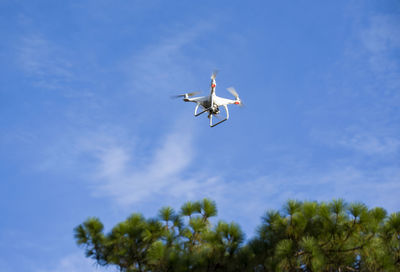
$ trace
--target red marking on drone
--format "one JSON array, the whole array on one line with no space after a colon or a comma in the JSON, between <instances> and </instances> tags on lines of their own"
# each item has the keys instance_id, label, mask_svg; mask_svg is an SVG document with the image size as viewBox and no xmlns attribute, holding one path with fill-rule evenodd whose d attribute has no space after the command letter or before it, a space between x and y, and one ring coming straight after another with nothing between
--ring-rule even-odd
<instances>
[{"instance_id":1,"label":"red marking on drone","mask_svg":"<svg viewBox=\"0 0 400 272\"><path fill-rule=\"evenodd\" d=\"M215 88L216 86L216 84L212 84L212 88Z\"/></svg>"},{"instance_id":2,"label":"red marking on drone","mask_svg":"<svg viewBox=\"0 0 400 272\"><path fill-rule=\"evenodd\" d=\"M237 105L241 103L237 101L233 104L237 104Z\"/></svg>"}]
</instances>

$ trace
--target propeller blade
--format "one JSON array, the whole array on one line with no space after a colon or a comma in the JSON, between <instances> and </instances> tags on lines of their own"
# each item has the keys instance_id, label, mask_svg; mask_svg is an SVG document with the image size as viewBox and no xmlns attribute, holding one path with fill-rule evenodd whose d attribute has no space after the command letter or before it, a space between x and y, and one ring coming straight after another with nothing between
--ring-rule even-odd
<instances>
[{"instance_id":1,"label":"propeller blade","mask_svg":"<svg viewBox=\"0 0 400 272\"><path fill-rule=\"evenodd\" d=\"M211 79L214 80L215 80L216 77L218 73L218 70L214 70L211 76Z\"/></svg>"},{"instance_id":2,"label":"propeller blade","mask_svg":"<svg viewBox=\"0 0 400 272\"><path fill-rule=\"evenodd\" d=\"M235 89L232 87L227 88L227 89L237 100L239 97L239 96Z\"/></svg>"},{"instance_id":3,"label":"propeller blade","mask_svg":"<svg viewBox=\"0 0 400 272\"><path fill-rule=\"evenodd\" d=\"M170 98L174 99L186 96L184 95L172 95L174 96L170 96Z\"/></svg>"},{"instance_id":4,"label":"propeller blade","mask_svg":"<svg viewBox=\"0 0 400 272\"><path fill-rule=\"evenodd\" d=\"M194 96L200 93L201 92L195 91L197 92L194 92L183 94L171 96L171 98L178 98L187 96L190 97Z\"/></svg>"},{"instance_id":5,"label":"propeller blade","mask_svg":"<svg viewBox=\"0 0 400 272\"><path fill-rule=\"evenodd\" d=\"M229 91L238 101L239 99L238 103L239 101L239 106L242 106L240 107L244 106L240 98L239 97L238 93L236 91L233 87L230 87L226 89Z\"/></svg>"}]
</instances>

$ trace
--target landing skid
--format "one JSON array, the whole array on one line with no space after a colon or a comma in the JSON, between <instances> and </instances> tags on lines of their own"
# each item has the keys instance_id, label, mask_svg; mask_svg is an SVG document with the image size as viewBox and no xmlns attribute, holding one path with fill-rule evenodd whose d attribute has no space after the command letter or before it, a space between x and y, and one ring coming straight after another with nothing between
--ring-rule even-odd
<instances>
[{"instance_id":1,"label":"landing skid","mask_svg":"<svg viewBox=\"0 0 400 272\"><path fill-rule=\"evenodd\" d=\"M196 117L202 114L207 111L209 110L207 109L206 109L199 113L197 113L198 107L199 109L200 104L197 104L195 108L195 111L194 116Z\"/></svg>"},{"instance_id":2,"label":"landing skid","mask_svg":"<svg viewBox=\"0 0 400 272\"><path fill-rule=\"evenodd\" d=\"M228 108L225 104L224 106L226 113L226 118L218 122L213 124L212 120L213 114L210 114L209 118L210 120L210 127L214 127L223 122L227 121L229 118L229 113Z\"/></svg>"},{"instance_id":3,"label":"landing skid","mask_svg":"<svg viewBox=\"0 0 400 272\"><path fill-rule=\"evenodd\" d=\"M210 127L214 127L223 122L227 121L229 118L229 114L228 107L225 105L222 106L224 107L226 112L226 118L216 123L213 123L212 120L213 114L211 114L209 115L210 123ZM209 111L209 108L207 108L200 112L199 113L197 112L200 105L201 104L197 104L195 108L194 116L196 117L204 113Z\"/></svg>"},{"instance_id":4,"label":"landing skid","mask_svg":"<svg viewBox=\"0 0 400 272\"><path fill-rule=\"evenodd\" d=\"M223 122L228 120L228 118L226 118L214 124L212 124L212 114L210 117L210 127L214 127L217 126L217 125L222 123Z\"/></svg>"}]
</instances>

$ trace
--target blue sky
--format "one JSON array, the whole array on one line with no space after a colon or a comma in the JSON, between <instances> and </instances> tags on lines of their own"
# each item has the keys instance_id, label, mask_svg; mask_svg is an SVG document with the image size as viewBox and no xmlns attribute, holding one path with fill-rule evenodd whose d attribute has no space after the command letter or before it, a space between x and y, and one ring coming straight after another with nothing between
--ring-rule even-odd
<instances>
[{"instance_id":1,"label":"blue sky","mask_svg":"<svg viewBox=\"0 0 400 272\"><path fill-rule=\"evenodd\" d=\"M350 201L361 201L370 206L382 206L390 212L399 211L400 169L400 7L399 1L294 1L290 4L276 1L167 1L4 1L0 1L0 73L0 208L0 271L20 271L44 272L53 271L104 271L85 258L73 239L73 228L90 216L99 216L108 230L133 212L140 212L149 217L155 216L162 205L169 205L177 209L186 201L209 197L217 202L220 219L238 222L250 239L266 209L279 209L287 199L328 201L340 197ZM170 99L170 95L192 90L208 91L210 73L219 68L217 94L230 98L227 88L234 85L247 107L231 107L229 121L210 130L206 116L193 117L194 105Z\"/></svg>"}]
</instances>

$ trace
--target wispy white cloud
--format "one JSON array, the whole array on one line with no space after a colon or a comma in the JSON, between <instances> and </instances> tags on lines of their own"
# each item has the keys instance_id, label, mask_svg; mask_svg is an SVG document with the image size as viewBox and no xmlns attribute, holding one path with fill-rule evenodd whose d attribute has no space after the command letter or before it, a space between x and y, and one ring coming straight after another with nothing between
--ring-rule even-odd
<instances>
[{"instance_id":1,"label":"wispy white cloud","mask_svg":"<svg viewBox=\"0 0 400 272\"><path fill-rule=\"evenodd\" d=\"M361 31L360 38L366 52L365 56L368 62L370 70L374 73L381 84L384 83L383 85L377 86L382 96L389 95L392 100L396 98L397 106L400 106L400 96L399 92L400 86L400 70L398 54L398 50L400 50L400 21L397 16L386 14L378 14L370 18L368 27Z\"/></svg>"},{"instance_id":2,"label":"wispy white cloud","mask_svg":"<svg viewBox=\"0 0 400 272\"><path fill-rule=\"evenodd\" d=\"M257 225L259 222L255 215L261 216L267 208L280 209L283 203L289 199L327 201L337 198L343 198L348 201L360 201L364 202L372 207L377 206L381 206L393 212L399 209L398 196L397 192L400 190L400 167L391 166L375 169L367 169L353 165L347 165L343 163L337 162L327 169L316 171L310 166L302 170L300 174L271 173L270 175L251 178L247 180L234 181L229 184L225 183L224 190L229 199L222 199L221 203L225 206L226 212L230 213L228 207L233 210L230 216L234 216L239 210L246 222L253 222L253 226Z\"/></svg>"},{"instance_id":3,"label":"wispy white cloud","mask_svg":"<svg viewBox=\"0 0 400 272\"><path fill-rule=\"evenodd\" d=\"M319 176L315 176L312 180L317 181L315 186L323 186L324 190L319 191L316 199L323 200L342 197L349 201L363 201L372 206L381 206L393 212L399 209L398 197L397 193L400 188L400 168L395 166L378 167L374 169L370 169L353 165L348 165L348 166L337 164L334 168Z\"/></svg>"},{"instance_id":4,"label":"wispy white cloud","mask_svg":"<svg viewBox=\"0 0 400 272\"><path fill-rule=\"evenodd\" d=\"M93 272L108 271L112 271L111 269L107 269L103 267L96 265L94 261L88 258L85 258L82 253L71 254L66 256L62 258L52 267L45 268L41 268L34 270L37 272L67 272L65 271L72 272Z\"/></svg>"},{"instance_id":5,"label":"wispy white cloud","mask_svg":"<svg viewBox=\"0 0 400 272\"><path fill-rule=\"evenodd\" d=\"M361 32L361 37L365 47L372 53L384 53L395 48L400 47L400 30L398 27L400 24L398 17L394 15L380 14L371 17L369 27Z\"/></svg>"},{"instance_id":6,"label":"wispy white cloud","mask_svg":"<svg viewBox=\"0 0 400 272\"><path fill-rule=\"evenodd\" d=\"M400 22L397 16L388 14L377 14L366 17L365 10L357 6L352 15L360 19L353 22L352 34L346 42L347 46L342 59L338 60L338 64L341 70L350 75L347 80L345 76L341 82L331 82L335 90L333 99L334 103L325 103L321 106L311 111L314 116L322 113L337 118L333 124L322 124L312 131L312 138L332 147L350 149L364 155L398 155L400 144L399 124L400 94L400 65L398 54L400 47ZM340 119L341 124L337 125Z\"/></svg>"},{"instance_id":7,"label":"wispy white cloud","mask_svg":"<svg viewBox=\"0 0 400 272\"><path fill-rule=\"evenodd\" d=\"M196 186L189 180L186 184L186 180L183 176L184 171L192 162L195 150L192 145L193 135L178 130L162 135L160 142L154 142L149 146L150 150L146 150L145 154L135 154L134 147L132 148L119 142L118 140L111 137L100 137L95 140L92 138L82 145L83 152L89 152L96 160L91 177L93 181L92 188L95 195L110 197L118 203L125 206L134 203L148 199L151 196L156 196L161 194L182 196L184 193L181 188ZM141 144L141 140L137 140L137 144Z\"/></svg>"},{"instance_id":8,"label":"wispy white cloud","mask_svg":"<svg viewBox=\"0 0 400 272\"><path fill-rule=\"evenodd\" d=\"M31 33L31 34L25 36L20 39L20 44L18 48L18 61L23 71L33 78L35 82L38 86L53 89L58 89L66 82L70 82L75 76L73 72L73 63L67 56L67 51L43 36L44 35Z\"/></svg>"},{"instance_id":9,"label":"wispy white cloud","mask_svg":"<svg viewBox=\"0 0 400 272\"><path fill-rule=\"evenodd\" d=\"M211 60L198 57L196 58L193 54L189 54L190 48L196 48L196 40L200 38L208 31L212 30L211 24L207 23L197 23L190 27L184 26L177 26L164 33L158 41L147 46L142 50L134 53L124 64L126 73L130 81L129 88L141 93L145 92L149 93L157 91L165 94L178 87L189 86L194 80L193 71L197 71L195 67L211 67L208 69L213 69L214 65Z\"/></svg>"},{"instance_id":10,"label":"wispy white cloud","mask_svg":"<svg viewBox=\"0 0 400 272\"><path fill-rule=\"evenodd\" d=\"M387 137L375 135L371 132L372 133L365 133L363 134L355 134L339 140L339 144L346 147L356 150L369 155L390 155L395 154L399 151L400 145L400 140L396 138L392 137Z\"/></svg>"}]
</instances>

